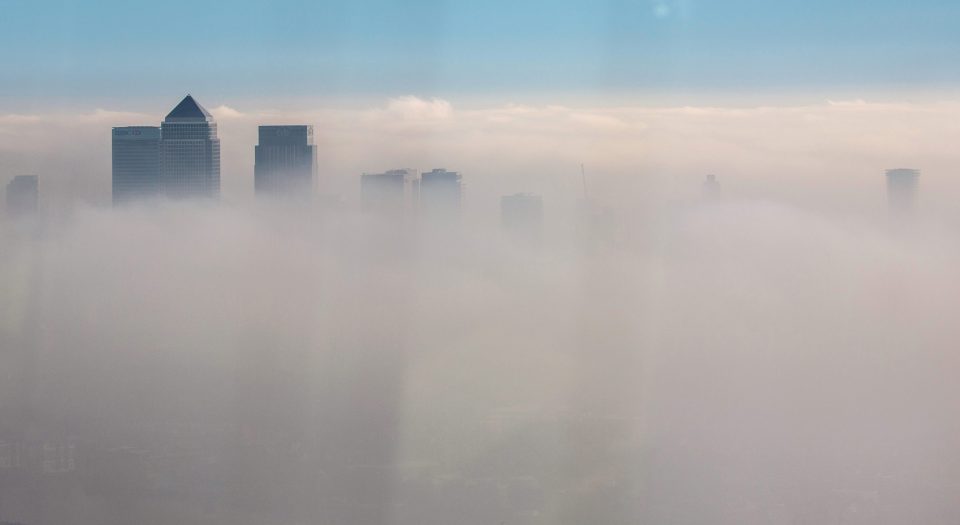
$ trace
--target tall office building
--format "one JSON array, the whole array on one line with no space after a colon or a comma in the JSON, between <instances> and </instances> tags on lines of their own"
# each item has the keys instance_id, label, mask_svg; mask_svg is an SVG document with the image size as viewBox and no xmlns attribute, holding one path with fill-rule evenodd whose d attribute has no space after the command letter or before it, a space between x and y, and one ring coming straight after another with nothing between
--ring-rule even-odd
<instances>
[{"instance_id":1,"label":"tall office building","mask_svg":"<svg viewBox=\"0 0 960 525\"><path fill-rule=\"evenodd\" d=\"M543 211L542 198L538 195L522 193L511 195L501 197L501 224L507 232L518 237L534 240L538 240L542 233L543 219Z\"/></svg>"},{"instance_id":2,"label":"tall office building","mask_svg":"<svg viewBox=\"0 0 960 525\"><path fill-rule=\"evenodd\" d=\"M424 215L431 217L450 218L458 216L461 208L462 190L462 177L460 173L448 171L440 168L422 174L420 185L420 208Z\"/></svg>"},{"instance_id":3,"label":"tall office building","mask_svg":"<svg viewBox=\"0 0 960 525\"><path fill-rule=\"evenodd\" d=\"M6 207L7 213L14 217L26 216L34 214L38 211L39 203L39 183L38 176L34 175L21 175L13 178L6 186Z\"/></svg>"},{"instance_id":4,"label":"tall office building","mask_svg":"<svg viewBox=\"0 0 960 525\"><path fill-rule=\"evenodd\" d=\"M257 196L274 196L306 198L312 195L317 169L317 151L314 142L313 126L305 125L286 125L282 126L259 126L259 143L255 148L255 189Z\"/></svg>"},{"instance_id":5,"label":"tall office building","mask_svg":"<svg viewBox=\"0 0 960 525\"><path fill-rule=\"evenodd\" d=\"M117 205L131 200L158 196L161 190L160 169L160 154L161 132L160 127L150 126L133 126L129 127L114 127L112 133L112 187L113 203Z\"/></svg>"},{"instance_id":6,"label":"tall office building","mask_svg":"<svg viewBox=\"0 0 960 525\"><path fill-rule=\"evenodd\" d=\"M406 213L416 208L419 201L420 189L420 183L419 172L414 169L394 169L383 173L363 174L361 178L361 199L364 210L380 213L393 214Z\"/></svg>"},{"instance_id":7,"label":"tall office building","mask_svg":"<svg viewBox=\"0 0 960 525\"><path fill-rule=\"evenodd\" d=\"M886 171L888 202L891 210L897 212L908 212L914 209L916 201L920 171L915 169L891 169Z\"/></svg>"},{"instance_id":8,"label":"tall office building","mask_svg":"<svg viewBox=\"0 0 960 525\"><path fill-rule=\"evenodd\" d=\"M172 198L215 198L219 196L220 188L220 143L217 132L217 125L210 113L197 103L191 96L187 95L166 117L161 125L161 184L165 195Z\"/></svg>"}]
</instances>

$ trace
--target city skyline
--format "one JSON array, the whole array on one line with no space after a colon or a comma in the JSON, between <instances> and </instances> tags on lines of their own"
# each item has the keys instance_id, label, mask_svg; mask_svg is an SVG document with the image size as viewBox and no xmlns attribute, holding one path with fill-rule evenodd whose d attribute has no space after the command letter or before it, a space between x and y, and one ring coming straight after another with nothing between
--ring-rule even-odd
<instances>
[{"instance_id":1,"label":"city skyline","mask_svg":"<svg viewBox=\"0 0 960 525\"><path fill-rule=\"evenodd\" d=\"M644 199L652 187L658 194L698 185L692 180L676 186L670 180L702 179L705 173L717 172L735 194L761 195L802 205L802 195L820 195L823 205L871 207L884 189L876 173L896 165L922 166L925 173L923 199L942 207L949 206L947 196L960 190L951 168L960 159L945 137L960 114L960 103L898 103L866 100L831 101L809 105L773 107L542 106L498 105L475 108L440 99L398 97L370 107L323 105L285 111L216 105L209 111L216 116L222 146L223 196L239 202L254 197L254 150L257 126L297 122L315 126L325 193L352 201L358 199L355 175L396 166L453 166L471 176L471 206L495 207L501 194L536 190L552 201L576 201L582 192L578 164L589 165L594 196L617 206L627 206L626 197ZM92 204L110 201L110 142L106 137L81 131L156 122L157 115L103 111L75 114L39 114L0 118L0 131L7 133L4 174L42 173L46 200ZM710 153L706 155L678 155L683 149ZM758 145L745 155L744 140ZM829 137L819 132L826 123L832 128ZM814 157L804 155L812 148L825 153ZM555 140L565 145L557 151L549 147ZM598 140L605 144L603 151L592 147ZM884 125L894 120L905 123L899 127ZM432 129L443 132L443 136L424 133Z\"/></svg>"},{"instance_id":2,"label":"city skyline","mask_svg":"<svg viewBox=\"0 0 960 525\"><path fill-rule=\"evenodd\" d=\"M298 178L302 181L300 186L294 193L302 195L311 195L317 197L314 185L319 168L319 165L315 163L317 147L313 138L313 125L259 125L260 141L264 141L264 133L272 137L275 135L279 138L279 133L283 133L285 137L288 135L294 139L282 139L304 142L305 147L313 153L308 152L305 158L312 167L308 168L306 172L310 177L302 176ZM113 128L114 154L114 163L116 172L117 151L124 151L116 149L118 144L128 144L127 149L132 145L140 144L138 147L143 148L143 144L150 144L157 139L156 133L159 132L159 128L146 126L121 126ZM211 132L216 138L216 124L213 120L211 113L195 102L192 97L188 95L168 116L176 114L178 111L181 113L180 118L174 117L172 121L182 120L187 119L202 120L207 125L211 125ZM428 102L413 98L400 99L406 102L415 102L421 106L416 109L420 111L425 109L429 112L434 111L437 107L444 108L438 101ZM139 190L135 189L133 191L138 191L148 196L151 192L157 193L157 183L148 181L145 187L142 181L134 184L131 188L135 187L138 183L142 186ZM117 187L118 179L115 172L114 178L114 201L124 200L123 191L131 191L121 189L118 197ZM852 103L835 104L840 107L870 107L867 103L857 101ZM277 138L268 138L268 144L275 148L280 147L280 143ZM143 154L133 153L133 156L127 155L128 158L133 158L137 159L133 164L143 164L143 160L136 156ZM230 118L239 115L233 110L228 108L225 110L218 108L222 111L227 111L226 115ZM143 170L150 171L150 166L134 166L134 172ZM326 198L343 198L335 194L327 193L319 197ZM404 113L398 113L391 117L400 120L404 119ZM442 175L445 170L441 169L433 169L433 175L438 173ZM457 201L459 201L460 189L454 192ZM451 172L457 179L457 187L459 187L459 175ZM888 179L889 174L898 170L887 169ZM253 186L258 186L256 175L253 182ZM306 136L305 141L296 138L302 135ZM255 150L259 151L262 145L255 145ZM460 208L459 203L454 203L453 208ZM910 200L916 200L916 191ZM294 145L292 141L290 145L281 147L288 148ZM425 172L429 180L431 172ZM418 187L417 191L418 199L420 191ZM217 148L219 148L219 141L216 141ZM427 204L424 209L431 208ZM418 172L418 186L420 176ZM216 186L220 186L218 180ZM230 111L236 113L231 115ZM151 184L154 186L151 191ZM310 158L315 159L310 162ZM253 165L256 166L256 160ZM147 164L151 164L148 160ZM305 182L309 179L309 183Z\"/></svg>"}]
</instances>

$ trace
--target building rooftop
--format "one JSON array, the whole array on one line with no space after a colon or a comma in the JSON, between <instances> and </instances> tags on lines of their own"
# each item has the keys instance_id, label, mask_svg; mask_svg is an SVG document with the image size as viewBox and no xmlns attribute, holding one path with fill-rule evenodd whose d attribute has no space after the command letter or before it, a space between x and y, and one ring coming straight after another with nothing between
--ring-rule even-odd
<instances>
[{"instance_id":1,"label":"building rooftop","mask_svg":"<svg viewBox=\"0 0 960 525\"><path fill-rule=\"evenodd\" d=\"M212 115L204 108L195 101L192 96L188 94L167 116L165 120L213 120Z\"/></svg>"},{"instance_id":2,"label":"building rooftop","mask_svg":"<svg viewBox=\"0 0 960 525\"><path fill-rule=\"evenodd\" d=\"M38 188L38 183L39 177L36 175L19 175L11 179L7 185L7 189L19 190L34 189Z\"/></svg>"}]
</instances>

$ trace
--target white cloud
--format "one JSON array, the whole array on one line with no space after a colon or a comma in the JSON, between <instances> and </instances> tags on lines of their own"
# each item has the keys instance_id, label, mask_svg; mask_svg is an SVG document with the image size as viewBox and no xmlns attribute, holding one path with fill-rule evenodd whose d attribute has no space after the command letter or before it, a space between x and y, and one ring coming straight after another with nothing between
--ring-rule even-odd
<instances>
[{"instance_id":1,"label":"white cloud","mask_svg":"<svg viewBox=\"0 0 960 525\"><path fill-rule=\"evenodd\" d=\"M655 17L660 18L666 18L670 16L671 12L670 6L663 2L656 2L654 5L652 10Z\"/></svg>"},{"instance_id":2,"label":"white cloud","mask_svg":"<svg viewBox=\"0 0 960 525\"><path fill-rule=\"evenodd\" d=\"M36 115L10 114L0 115L0 125L7 124L13 124L34 123L42 120L42 116Z\"/></svg>"},{"instance_id":3,"label":"white cloud","mask_svg":"<svg viewBox=\"0 0 960 525\"><path fill-rule=\"evenodd\" d=\"M220 105L210 110L216 119L234 119L246 116L241 112L235 109L225 105Z\"/></svg>"},{"instance_id":4,"label":"white cloud","mask_svg":"<svg viewBox=\"0 0 960 525\"><path fill-rule=\"evenodd\" d=\"M91 114L81 116L80 120L107 121L115 122L118 121L131 121L150 122L157 119L155 117L141 113L133 112L116 111L98 108Z\"/></svg>"},{"instance_id":5,"label":"white cloud","mask_svg":"<svg viewBox=\"0 0 960 525\"><path fill-rule=\"evenodd\" d=\"M390 99L387 106L387 114L391 116L399 117L410 120L430 120L449 119L453 114L453 108L449 101L435 98L427 100L412 96L404 96Z\"/></svg>"}]
</instances>

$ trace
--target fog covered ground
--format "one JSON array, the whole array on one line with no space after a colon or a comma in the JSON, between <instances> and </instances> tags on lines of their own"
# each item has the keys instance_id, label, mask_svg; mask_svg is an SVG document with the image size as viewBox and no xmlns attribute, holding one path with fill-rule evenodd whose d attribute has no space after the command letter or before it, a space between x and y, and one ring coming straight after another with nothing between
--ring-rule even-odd
<instances>
[{"instance_id":1,"label":"fog covered ground","mask_svg":"<svg viewBox=\"0 0 960 525\"><path fill-rule=\"evenodd\" d=\"M384 222L347 211L292 213L259 206L245 208L174 203L120 210L88 208L28 241L7 224L2 258L5 359L14 360L18 344L35 353L26 398L30 409L8 433L76 441L81 465L72 473L26 481L7 483L0 508L6 519L52 523L139 522L418 523L624 523L640 521L694 523L951 523L959 514L954 495L960 478L954 446L957 440L956 327L958 245L952 230L932 221L851 220L772 203L727 200L680 207L644 231L607 222L548 233L538 248L516 243L494 228L462 226L455 232Z\"/></svg>"},{"instance_id":2,"label":"fog covered ground","mask_svg":"<svg viewBox=\"0 0 960 525\"><path fill-rule=\"evenodd\" d=\"M99 206L100 194L57 211L48 200L37 225L3 221L0 258L0 342L2 366L0 441L72 444L76 466L46 473L0 466L0 520L45 523L581 524L585 523L796 524L957 523L960 479L957 371L960 244L952 203L951 152L941 142L913 142L922 153L909 153L892 130L869 131L889 113L856 102L764 117L761 110L717 110L727 118L676 134L726 144L715 151L664 149L566 129L541 167L512 148L492 160L487 178L478 157L459 156L468 186L463 221L439 226L415 219L390 220L357 212L346 169L331 178L344 202L295 210L245 198L226 168L224 203L159 202L118 209ZM545 194L545 230L539 244L513 238L498 227L494 196L524 190ZM922 198L914 214L887 213L880 170L900 163L931 168L921 176ZM580 179L550 168L575 160L569 149L592 141L611 152L589 178L589 204L581 202ZM884 108L919 124L919 135L950 131L942 110ZM850 123L851 135L821 137L819 124L774 139L771 130L815 117L819 110L833 131ZM712 158L718 159L722 198L701 196L700 183ZM420 118L458 114L443 104L409 100ZM444 138L423 132L412 151L443 151ZM656 128L700 113L688 107L649 125ZM362 156L343 153L342 166L360 166ZM404 152L376 161L406 166ZM538 155L551 149L547 138L529 149ZM226 144L224 166L247 163L230 154ZM474 130L479 140L500 141L495 133ZM738 133L749 150L729 149ZM61 178L50 191L69 195ZM522 180L509 183L509 161ZM220 110L225 143L230 121ZM642 158L633 177L628 159Z\"/></svg>"}]
</instances>

